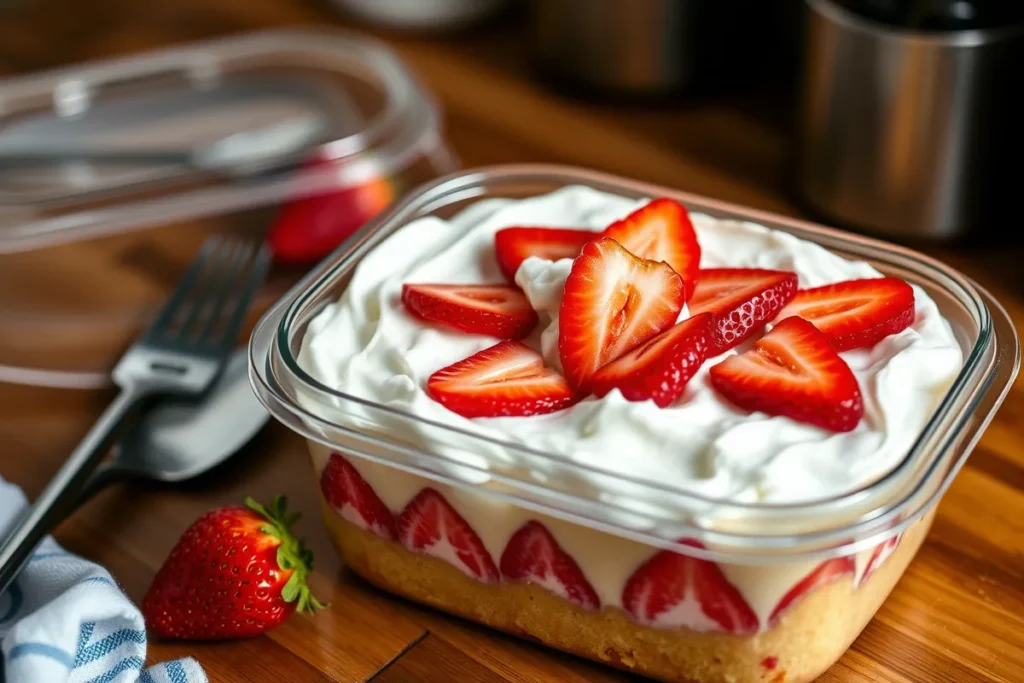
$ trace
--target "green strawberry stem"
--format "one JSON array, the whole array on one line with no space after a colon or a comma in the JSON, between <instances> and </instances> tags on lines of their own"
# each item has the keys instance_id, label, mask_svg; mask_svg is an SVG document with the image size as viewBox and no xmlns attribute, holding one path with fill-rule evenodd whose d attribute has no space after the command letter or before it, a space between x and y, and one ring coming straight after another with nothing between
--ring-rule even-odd
<instances>
[{"instance_id":1,"label":"green strawberry stem","mask_svg":"<svg viewBox=\"0 0 1024 683\"><path fill-rule=\"evenodd\" d=\"M280 569L293 571L282 589L281 598L287 603L297 602L296 611L312 613L325 607L312 593L307 583L307 578L313 568L313 555L296 536L292 534L291 528L301 517L300 513L287 514L287 497L279 496L273 499L269 508L262 505L249 496L245 500L245 506L262 516L269 522L260 529L281 542L277 549L277 561Z\"/></svg>"}]
</instances>

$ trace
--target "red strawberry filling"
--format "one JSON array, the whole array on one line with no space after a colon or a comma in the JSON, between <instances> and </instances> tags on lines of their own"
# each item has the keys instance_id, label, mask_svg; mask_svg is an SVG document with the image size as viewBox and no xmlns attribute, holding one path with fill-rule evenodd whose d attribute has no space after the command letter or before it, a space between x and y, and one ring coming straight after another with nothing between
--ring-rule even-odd
<instances>
[{"instance_id":1,"label":"red strawberry filling","mask_svg":"<svg viewBox=\"0 0 1024 683\"><path fill-rule=\"evenodd\" d=\"M557 595L585 609L596 611L600 609L600 599L574 559L561 548L548 530L540 522L530 521L518 530L510 539L500 559L500 571L505 578L514 581L524 581L540 585Z\"/></svg>"},{"instance_id":2,"label":"red strawberry filling","mask_svg":"<svg viewBox=\"0 0 1024 683\"><path fill-rule=\"evenodd\" d=\"M431 374L426 385L428 395L449 409L465 417L527 416L553 412L571 406L577 398L562 376L552 369L544 366L543 357L520 342L505 341Z\"/></svg>"},{"instance_id":3,"label":"red strawberry filling","mask_svg":"<svg viewBox=\"0 0 1024 683\"><path fill-rule=\"evenodd\" d=\"M688 304L691 316L706 312L713 315L715 320L711 356L718 355L762 331L766 323L774 318L795 295L797 286L797 275L791 272L759 269L726 268L700 270L695 290Z\"/></svg>"},{"instance_id":4,"label":"red strawberry filling","mask_svg":"<svg viewBox=\"0 0 1024 683\"><path fill-rule=\"evenodd\" d=\"M589 389L589 380L598 369L653 337L674 323L683 305L684 289L681 278L667 264L639 259L610 238L588 243L574 263L566 281L560 306L558 348L566 379L583 394Z\"/></svg>"},{"instance_id":5,"label":"red strawberry filling","mask_svg":"<svg viewBox=\"0 0 1024 683\"><path fill-rule=\"evenodd\" d=\"M884 562L897 548L903 535L899 534L876 546L871 555L860 578L859 584L863 584Z\"/></svg>"},{"instance_id":6,"label":"red strawberry filling","mask_svg":"<svg viewBox=\"0 0 1024 683\"><path fill-rule=\"evenodd\" d=\"M603 397L613 389L619 389L625 399L631 401L653 400L659 407L664 408L671 404L681 395L687 384L703 363L709 353L710 341L713 335L712 317L705 313L685 320L671 327L640 346L601 368L593 377L591 383L593 391L598 397Z\"/></svg>"},{"instance_id":7,"label":"red strawberry filling","mask_svg":"<svg viewBox=\"0 0 1024 683\"><path fill-rule=\"evenodd\" d=\"M515 287L507 285L482 285L404 284L402 291L402 300L407 309L419 318L468 333L486 335L504 339L517 339L528 335L537 322L537 316L524 294Z\"/></svg>"},{"instance_id":8,"label":"red strawberry filling","mask_svg":"<svg viewBox=\"0 0 1024 683\"><path fill-rule=\"evenodd\" d=\"M862 397L855 377L847 364L830 345L827 338L808 322L799 318L786 318L757 342L751 351L733 356L710 368L711 385L725 398L743 409L786 417L837 432L849 431L855 428L863 413Z\"/></svg>"},{"instance_id":9,"label":"red strawberry filling","mask_svg":"<svg viewBox=\"0 0 1024 683\"><path fill-rule=\"evenodd\" d=\"M510 282L514 282L516 273L520 265L528 258L534 256L552 261L577 257L586 243L597 238L595 232L573 229L537 227L510 227L498 231L495 235L495 253L502 272Z\"/></svg>"},{"instance_id":10,"label":"red strawberry filling","mask_svg":"<svg viewBox=\"0 0 1024 683\"><path fill-rule=\"evenodd\" d=\"M496 583L499 579L498 569L479 537L465 519L435 489L425 488L410 501L399 517L397 523L399 537L404 546L410 550L438 558L456 567L469 576L486 583Z\"/></svg>"},{"instance_id":11,"label":"red strawberry filling","mask_svg":"<svg viewBox=\"0 0 1024 683\"><path fill-rule=\"evenodd\" d=\"M872 347L887 336L900 332L913 324L915 317L915 303L913 289L904 281L894 278L872 278L847 281L821 287L799 291L790 303L779 314L781 318L796 316L811 322L826 336L837 351Z\"/></svg>"},{"instance_id":12,"label":"red strawberry filling","mask_svg":"<svg viewBox=\"0 0 1024 683\"><path fill-rule=\"evenodd\" d=\"M833 558L833 559L823 562L788 591L774 609L769 618L769 627L773 626L778 623L784 612L813 590L819 588L839 579L848 576L852 577L855 571L855 562L853 556Z\"/></svg>"},{"instance_id":13,"label":"red strawberry filling","mask_svg":"<svg viewBox=\"0 0 1024 683\"><path fill-rule=\"evenodd\" d=\"M321 475L320 482L321 491L326 501L344 519L361 528L366 529L387 540L393 540L398 536L394 518L391 512L380 499L372 488L360 475L353 465L338 453L332 453Z\"/></svg>"},{"instance_id":14,"label":"red strawberry filling","mask_svg":"<svg viewBox=\"0 0 1024 683\"><path fill-rule=\"evenodd\" d=\"M637 569L627 582L622 597L623 608L642 624L663 627L686 627L700 631L718 630L739 635L754 634L759 628L759 620L738 589L729 582L716 563L665 550L657 553ZM701 547L694 541L679 541L695 547Z\"/></svg>"},{"instance_id":15,"label":"red strawberry filling","mask_svg":"<svg viewBox=\"0 0 1024 683\"><path fill-rule=\"evenodd\" d=\"M602 237L613 239L637 257L657 262L666 262L683 280L687 300L692 295L700 264L701 250L687 210L676 201L666 198L657 198L622 219L613 223L602 233Z\"/></svg>"}]
</instances>

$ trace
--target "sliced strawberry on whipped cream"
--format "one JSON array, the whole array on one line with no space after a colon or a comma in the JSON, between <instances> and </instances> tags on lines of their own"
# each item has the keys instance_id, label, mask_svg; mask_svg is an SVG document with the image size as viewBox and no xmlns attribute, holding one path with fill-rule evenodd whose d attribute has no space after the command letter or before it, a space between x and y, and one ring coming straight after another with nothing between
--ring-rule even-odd
<instances>
[{"instance_id":1,"label":"sliced strawberry on whipped cream","mask_svg":"<svg viewBox=\"0 0 1024 683\"><path fill-rule=\"evenodd\" d=\"M770 615L768 624L770 628L778 623L784 612L810 592L844 577L852 577L855 571L855 562L852 556L829 559L818 566L789 590L781 599Z\"/></svg>"},{"instance_id":2,"label":"sliced strawberry on whipped cream","mask_svg":"<svg viewBox=\"0 0 1024 683\"><path fill-rule=\"evenodd\" d=\"M406 308L417 317L467 333L484 335L505 339L517 339L528 335L537 322L537 315L524 294L514 286L502 284L469 285L433 284L404 284L402 290L402 301Z\"/></svg>"},{"instance_id":3,"label":"sliced strawberry on whipped cream","mask_svg":"<svg viewBox=\"0 0 1024 683\"><path fill-rule=\"evenodd\" d=\"M559 312L558 347L565 378L582 393L589 390L589 380L598 369L633 349L674 324L684 303L684 286L681 277L666 264L638 258L610 238L587 243L582 253L573 263L565 284Z\"/></svg>"},{"instance_id":4,"label":"sliced strawberry on whipped cream","mask_svg":"<svg viewBox=\"0 0 1024 683\"><path fill-rule=\"evenodd\" d=\"M535 415L553 412L568 407L576 401L576 396L564 378L551 368L545 367L543 358L530 347L515 341L504 341L434 373L427 380L427 394L450 410L468 418Z\"/></svg>"},{"instance_id":5,"label":"sliced strawberry on whipped cream","mask_svg":"<svg viewBox=\"0 0 1024 683\"><path fill-rule=\"evenodd\" d=\"M548 529L538 521L529 521L510 538L500 559L500 570L505 579L534 583L585 609L596 611L600 609L600 599L574 559L561 548Z\"/></svg>"},{"instance_id":6,"label":"sliced strawberry on whipped cream","mask_svg":"<svg viewBox=\"0 0 1024 683\"><path fill-rule=\"evenodd\" d=\"M833 347L838 351L872 347L887 336L900 332L913 324L915 317L915 303L913 288L902 280L895 278L869 278L847 281L799 291L788 305L780 312L779 317L797 316L810 322L828 337Z\"/></svg>"},{"instance_id":7,"label":"sliced strawberry on whipped cream","mask_svg":"<svg viewBox=\"0 0 1024 683\"><path fill-rule=\"evenodd\" d=\"M597 238L597 233L586 230L563 228L535 227L509 227L498 231L495 235L495 251L500 268L510 282L514 282L516 273L520 265L529 257L534 256L551 261L577 257L586 243Z\"/></svg>"},{"instance_id":8,"label":"sliced strawberry on whipped cream","mask_svg":"<svg viewBox=\"0 0 1024 683\"><path fill-rule=\"evenodd\" d=\"M698 274L701 252L693 226L686 208L677 202L667 198L657 198L622 219L611 224L601 233L601 237L613 239L637 257L658 262L664 261L683 278L686 300L692 295Z\"/></svg>"},{"instance_id":9,"label":"sliced strawberry on whipped cream","mask_svg":"<svg viewBox=\"0 0 1024 683\"><path fill-rule=\"evenodd\" d=\"M830 345L828 339L812 325L803 319L793 317L781 321L748 352L732 356L709 369L712 386L726 399L743 409L787 417L838 432L850 431L855 428L863 414L863 401L856 378L846 363Z\"/></svg>"},{"instance_id":10,"label":"sliced strawberry on whipped cream","mask_svg":"<svg viewBox=\"0 0 1024 683\"><path fill-rule=\"evenodd\" d=\"M785 271L741 268L700 269L694 292L688 304L690 314L711 313L715 319L715 329L710 356L718 355L761 331L796 294L798 277L795 273Z\"/></svg>"},{"instance_id":11,"label":"sliced strawberry on whipped cream","mask_svg":"<svg viewBox=\"0 0 1024 683\"><path fill-rule=\"evenodd\" d=\"M673 403L683 392L687 384L708 356L712 338L714 334L713 319L707 312L682 321L662 332L645 343L599 369L592 378L591 385L594 394L601 398L614 389L619 389L625 399L631 401L653 400L662 409Z\"/></svg>"},{"instance_id":12,"label":"sliced strawberry on whipped cream","mask_svg":"<svg viewBox=\"0 0 1024 683\"><path fill-rule=\"evenodd\" d=\"M381 500L372 488L360 475L353 465L338 453L332 453L321 474L320 483L321 491L326 501L342 518L363 529L367 529L384 539L393 540L397 537L397 527L392 513Z\"/></svg>"},{"instance_id":13,"label":"sliced strawberry on whipped cream","mask_svg":"<svg viewBox=\"0 0 1024 683\"><path fill-rule=\"evenodd\" d=\"M875 547L870 556L863 572L859 580L859 584L863 584L884 562L897 548L902 537L902 534L898 534Z\"/></svg>"},{"instance_id":14,"label":"sliced strawberry on whipped cream","mask_svg":"<svg viewBox=\"0 0 1024 683\"><path fill-rule=\"evenodd\" d=\"M657 553L638 568L628 580L623 592L622 603L624 609L642 624L666 628L683 627L698 631L722 631L738 635L755 634L759 628L759 619L736 587L729 582L716 563L665 550ZM691 541L679 541L700 548L698 543Z\"/></svg>"},{"instance_id":15,"label":"sliced strawberry on whipped cream","mask_svg":"<svg viewBox=\"0 0 1024 683\"><path fill-rule=\"evenodd\" d=\"M425 488L410 501L397 520L399 538L406 549L435 557L454 566L469 576L485 583L497 583L500 577L496 565L477 534L468 523L439 492L431 488Z\"/></svg>"}]
</instances>

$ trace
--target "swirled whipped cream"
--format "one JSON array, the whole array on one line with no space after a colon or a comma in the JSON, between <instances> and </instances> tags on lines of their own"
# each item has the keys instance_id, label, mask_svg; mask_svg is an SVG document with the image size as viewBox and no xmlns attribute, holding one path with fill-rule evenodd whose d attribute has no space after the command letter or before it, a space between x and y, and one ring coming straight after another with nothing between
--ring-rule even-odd
<instances>
[{"instance_id":1,"label":"swirled whipped cream","mask_svg":"<svg viewBox=\"0 0 1024 683\"><path fill-rule=\"evenodd\" d=\"M600 399L591 397L561 412L533 417L466 419L432 400L424 390L430 374L496 343L496 339L465 334L425 323L406 312L400 300L402 283L503 283L494 252L494 233L514 224L585 228L598 231L645 203L583 187L568 187L546 195L519 200L486 199L472 205L450 220L426 216L398 230L362 260L339 302L326 307L310 324L298 360L305 370L327 386L427 420L419 423L405 419L360 415L360 430L371 429L399 442L439 452L480 472L523 469L539 480L566 490L600 495L614 476L655 482L662 487L721 501L795 503L830 497L861 488L891 471L903 458L961 368L961 351L949 326L925 292L917 287L915 324L869 349L841 353L859 381L865 409L861 423L850 433L834 433L787 418L742 411L719 396L708 382L708 368L721 359L708 359L677 402L663 410L650 401L628 403L617 390ZM812 243L756 224L691 214L702 249L702 267L750 267L789 270L798 273L800 288L882 275L866 263L848 261ZM557 369L558 308L571 259L553 262L534 257L524 261L515 278L542 319L528 342ZM575 468L517 451L516 444L585 466ZM647 498L633 505L665 507L666 501ZM609 474L606 478L588 476L592 468ZM726 354L749 349L749 343Z\"/></svg>"}]
</instances>

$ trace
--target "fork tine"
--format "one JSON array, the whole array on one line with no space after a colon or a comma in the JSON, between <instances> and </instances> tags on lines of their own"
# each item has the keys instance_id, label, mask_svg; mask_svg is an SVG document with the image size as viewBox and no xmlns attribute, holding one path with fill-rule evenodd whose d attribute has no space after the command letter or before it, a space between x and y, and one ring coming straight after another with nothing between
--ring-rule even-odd
<instances>
[{"instance_id":1,"label":"fork tine","mask_svg":"<svg viewBox=\"0 0 1024 683\"><path fill-rule=\"evenodd\" d=\"M248 274L236 296L222 310L230 315L227 321L222 327L218 338L210 340L210 344L221 350L231 347L234 343L253 298L265 279L270 263L270 251L265 245L260 247L250 264ZM218 318L222 314L218 311Z\"/></svg>"},{"instance_id":2,"label":"fork tine","mask_svg":"<svg viewBox=\"0 0 1024 683\"><path fill-rule=\"evenodd\" d=\"M189 296L194 288L199 284L207 270L208 262L217 251L224 240L216 235L207 239L203 244L199 253L189 266L163 308L159 313L144 335L144 340L156 340L163 336L172 325L175 319L181 311L183 306L192 300Z\"/></svg>"},{"instance_id":3,"label":"fork tine","mask_svg":"<svg viewBox=\"0 0 1024 683\"><path fill-rule=\"evenodd\" d=\"M245 249L245 243L222 236L217 247L207 260L206 274L190 291L186 303L181 306L180 313L164 337L165 342L175 342L183 346L189 345L194 331L208 315L213 301L218 293L229 283L228 277L235 263Z\"/></svg>"},{"instance_id":4,"label":"fork tine","mask_svg":"<svg viewBox=\"0 0 1024 683\"><path fill-rule=\"evenodd\" d=\"M211 268L216 273L195 296L197 304L191 311L187 319L181 327L179 335L182 343L188 343L200 338L200 331L212 317L221 300L233 285L234 272L244 265L251 247L243 242L228 240L225 247L211 264Z\"/></svg>"},{"instance_id":5,"label":"fork tine","mask_svg":"<svg viewBox=\"0 0 1024 683\"><path fill-rule=\"evenodd\" d=\"M242 243L235 251L233 261L226 265L216 295L211 294L207 299L206 314L198 321L198 329L195 339L200 343L209 340L211 336L224 318L225 306L236 292L244 285L245 277L249 273L250 261L257 248L251 243Z\"/></svg>"},{"instance_id":6,"label":"fork tine","mask_svg":"<svg viewBox=\"0 0 1024 683\"><path fill-rule=\"evenodd\" d=\"M254 244L244 240L216 236L207 240L168 302L146 334L145 341L156 346L181 352L205 355L226 353L232 347L253 297L264 279L269 266L270 256L266 247L256 248Z\"/></svg>"}]
</instances>

